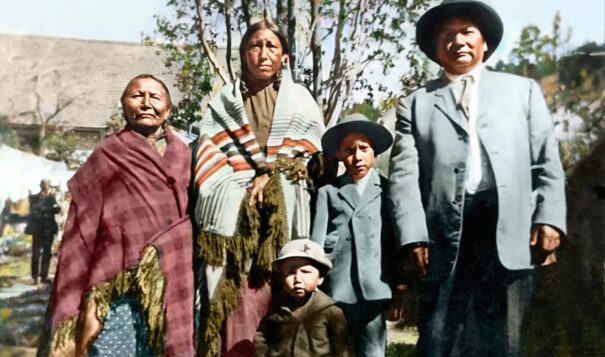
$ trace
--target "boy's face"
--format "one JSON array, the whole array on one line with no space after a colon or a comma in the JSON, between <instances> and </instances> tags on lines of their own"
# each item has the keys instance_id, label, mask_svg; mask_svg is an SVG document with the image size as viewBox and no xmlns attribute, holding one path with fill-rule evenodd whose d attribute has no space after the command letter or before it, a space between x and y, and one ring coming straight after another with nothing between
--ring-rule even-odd
<instances>
[{"instance_id":1,"label":"boy's face","mask_svg":"<svg viewBox=\"0 0 605 357\"><path fill-rule=\"evenodd\" d=\"M300 257L294 257L283 260L280 264L279 267L283 287L286 293L296 299L301 300L305 298L310 294L316 290L319 285L323 282L323 278L321 278L319 270L313 265L311 259Z\"/></svg>"},{"instance_id":2,"label":"boy's face","mask_svg":"<svg viewBox=\"0 0 605 357\"><path fill-rule=\"evenodd\" d=\"M337 158L344 163L348 174L356 181L366 176L369 171L375 165L375 155L369 138L362 134L358 133L351 133L344 137L341 141L338 152L336 154Z\"/></svg>"}]
</instances>

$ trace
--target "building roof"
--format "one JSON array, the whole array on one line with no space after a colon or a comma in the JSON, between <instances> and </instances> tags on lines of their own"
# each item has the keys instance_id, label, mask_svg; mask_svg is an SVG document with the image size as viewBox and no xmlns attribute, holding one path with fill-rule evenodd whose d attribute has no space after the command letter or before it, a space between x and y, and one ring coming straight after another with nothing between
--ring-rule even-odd
<instances>
[{"instance_id":1,"label":"building roof","mask_svg":"<svg viewBox=\"0 0 605 357\"><path fill-rule=\"evenodd\" d=\"M50 124L73 128L100 129L107 127L107 122L112 115L119 112L119 99L127 82L136 75L143 73L150 73L164 80L168 86L174 102L178 101L181 96L174 86L175 81L173 75L168 74L161 57L156 54L157 49L143 44L46 37L41 36L0 34L0 91L3 95L3 99L0 103L0 123L7 122L13 125L36 125L34 112L39 109L47 116L55 111L57 107L69 103Z\"/></svg>"}]
</instances>

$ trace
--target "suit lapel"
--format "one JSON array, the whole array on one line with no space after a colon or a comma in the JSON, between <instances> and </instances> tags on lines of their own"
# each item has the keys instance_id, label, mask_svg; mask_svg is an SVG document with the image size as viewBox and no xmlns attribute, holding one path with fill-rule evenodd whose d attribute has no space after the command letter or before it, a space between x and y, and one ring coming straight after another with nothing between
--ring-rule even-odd
<instances>
[{"instance_id":1,"label":"suit lapel","mask_svg":"<svg viewBox=\"0 0 605 357\"><path fill-rule=\"evenodd\" d=\"M357 210L361 210L377 197L380 196L382 191L380 183L380 178L376 170L373 170L368 174L371 175L368 179L368 181L364 191L357 205Z\"/></svg>"},{"instance_id":2,"label":"suit lapel","mask_svg":"<svg viewBox=\"0 0 605 357\"><path fill-rule=\"evenodd\" d=\"M452 122L468 133L468 124L463 112L458 106L456 100L456 96L454 92L454 87L443 74L440 80L444 82L442 86L435 91L435 104L440 111Z\"/></svg>"},{"instance_id":3,"label":"suit lapel","mask_svg":"<svg viewBox=\"0 0 605 357\"><path fill-rule=\"evenodd\" d=\"M347 174L345 174L339 177L340 188L338 194L343 200L349 204L352 210L355 210L360 198L357 189L356 185L352 178Z\"/></svg>"},{"instance_id":4,"label":"suit lapel","mask_svg":"<svg viewBox=\"0 0 605 357\"><path fill-rule=\"evenodd\" d=\"M497 103L497 86L491 85L491 74L489 70L483 69L481 73L481 77L479 81L479 109L477 119L477 124L484 122L489 119L489 111L494 111L493 103Z\"/></svg>"}]
</instances>

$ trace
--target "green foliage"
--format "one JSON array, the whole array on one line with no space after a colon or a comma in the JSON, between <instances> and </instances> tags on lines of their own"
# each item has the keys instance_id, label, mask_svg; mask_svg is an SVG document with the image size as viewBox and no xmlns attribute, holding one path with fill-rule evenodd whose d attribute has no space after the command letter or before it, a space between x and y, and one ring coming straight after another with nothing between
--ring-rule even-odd
<instances>
[{"instance_id":1,"label":"green foliage","mask_svg":"<svg viewBox=\"0 0 605 357\"><path fill-rule=\"evenodd\" d=\"M536 25L529 25L523 28L519 39L515 47L510 54L511 63L506 64L500 60L496 66L496 70L504 71L517 74L536 79L542 78L557 73L557 62L559 58L559 48L568 42L571 35L571 30L568 30L565 36L561 33L561 17L558 12L553 19L552 33L544 35Z\"/></svg>"},{"instance_id":2,"label":"green foliage","mask_svg":"<svg viewBox=\"0 0 605 357\"><path fill-rule=\"evenodd\" d=\"M411 345L402 343L394 343L387 346L385 357L411 357L416 356L416 350L415 345Z\"/></svg>"},{"instance_id":3,"label":"green foliage","mask_svg":"<svg viewBox=\"0 0 605 357\"><path fill-rule=\"evenodd\" d=\"M69 166L74 160L73 155L76 150L81 145L80 138L74 132L70 131L66 132L54 131L46 135L44 141L44 145L47 150L46 158L56 161L61 161L66 162Z\"/></svg>"},{"instance_id":4,"label":"green foliage","mask_svg":"<svg viewBox=\"0 0 605 357\"><path fill-rule=\"evenodd\" d=\"M23 138L18 135L17 131L11 128L6 128L2 127L4 128L0 128L0 143L4 144L13 148L25 151L32 151L33 148L31 143L28 144Z\"/></svg>"},{"instance_id":5,"label":"green foliage","mask_svg":"<svg viewBox=\"0 0 605 357\"><path fill-rule=\"evenodd\" d=\"M182 1L170 0L167 5L175 9L175 18L173 22L163 16L156 16L157 34L162 37L162 41L156 42L149 36L145 37L144 42L150 45L154 45L159 47L158 55L162 55L167 70L176 76L176 87L184 95L179 101L174 103L169 120L172 125L186 130L191 123L201 119L200 106L201 100L212 91L212 83L214 74L202 50L202 45L196 35L196 18L191 16L192 6L191 1Z\"/></svg>"},{"instance_id":6,"label":"green foliage","mask_svg":"<svg viewBox=\"0 0 605 357\"><path fill-rule=\"evenodd\" d=\"M114 133L120 130L124 127L126 123L124 118L123 118L122 114L116 112L116 113L112 114L110 118L106 123L107 127L107 134Z\"/></svg>"},{"instance_id":7,"label":"green foliage","mask_svg":"<svg viewBox=\"0 0 605 357\"><path fill-rule=\"evenodd\" d=\"M513 73L533 78L541 82L546 99L551 110L561 120L555 125L561 125L562 132L567 138L559 143L564 167L569 172L591 149L596 142L605 135L605 101L603 93L605 93L605 59L601 56L591 56L591 52L597 52L600 48L594 43L586 44L564 56L559 56L559 47L569 41L571 30L567 30L567 35L563 37L560 25L561 18L558 13L553 20L552 33L542 34L537 26L529 25L523 29L519 40L510 55L511 62L507 63L500 61L495 65L495 70Z\"/></svg>"},{"instance_id":8,"label":"green foliage","mask_svg":"<svg viewBox=\"0 0 605 357\"><path fill-rule=\"evenodd\" d=\"M381 116L381 112L377 109L369 102L365 102L361 103L355 104L347 111L347 114L358 113L362 114L374 122L378 120Z\"/></svg>"},{"instance_id":9,"label":"green foliage","mask_svg":"<svg viewBox=\"0 0 605 357\"><path fill-rule=\"evenodd\" d=\"M173 122L182 123L191 122L199 118L199 101L212 90L212 77L217 74L226 82L233 80L236 74L232 64L237 56L237 43L232 43L232 38L237 41L250 23L264 17L272 18L291 40L290 46L293 50L291 64L295 79L311 88L324 112L326 120L338 115L338 111L351 106L352 92L365 93L370 101L376 93L389 93L390 89L384 86L368 69L372 64L386 77L405 60L407 52L416 51L409 44L408 24L413 23L429 4L430 0L383 0L359 2L325 0L298 2L277 0L231 1L169 0L166 4L175 11L171 18L157 17L156 36L168 69L177 76L179 88L185 95L173 112ZM319 4L318 13L321 22L313 22L312 4ZM314 58L311 48L312 42L316 53L322 54ZM313 35L321 37L321 41L311 42ZM321 68L322 64L330 66L329 72ZM227 63L227 73L220 64ZM146 37L148 43L156 42Z\"/></svg>"}]
</instances>

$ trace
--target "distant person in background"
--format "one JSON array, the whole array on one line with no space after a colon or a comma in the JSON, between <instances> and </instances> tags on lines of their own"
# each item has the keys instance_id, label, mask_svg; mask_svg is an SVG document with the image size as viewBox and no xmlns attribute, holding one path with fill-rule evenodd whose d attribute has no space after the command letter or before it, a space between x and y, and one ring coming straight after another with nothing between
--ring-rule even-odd
<instances>
[{"instance_id":1,"label":"distant person in background","mask_svg":"<svg viewBox=\"0 0 605 357\"><path fill-rule=\"evenodd\" d=\"M6 251L6 247L5 228L10 223L11 209L13 203L11 199L7 198L4 203L2 211L0 215L0 254L2 254Z\"/></svg>"},{"instance_id":2,"label":"distant person in background","mask_svg":"<svg viewBox=\"0 0 605 357\"><path fill-rule=\"evenodd\" d=\"M51 295L47 327L50 332L42 337L39 355L45 355L46 344L52 344L50 355L104 356L193 356L193 312L192 236L191 225L187 211L191 164L190 148L166 122L171 108L170 93L162 81L148 73L132 78L125 88L121 98L123 114L127 122L125 128L105 138L68 183L72 199L59 252L58 264Z\"/></svg>"},{"instance_id":3,"label":"distant person in background","mask_svg":"<svg viewBox=\"0 0 605 357\"><path fill-rule=\"evenodd\" d=\"M59 200L59 205L61 210L55 217L57 221L59 229L57 237L58 237L60 243L62 237L67 219L68 214L71 201L71 194L68 190L63 193L63 198Z\"/></svg>"},{"instance_id":4,"label":"distant person in background","mask_svg":"<svg viewBox=\"0 0 605 357\"><path fill-rule=\"evenodd\" d=\"M9 198L7 198L4 203L4 205L2 211L0 215L0 234L4 236L4 227L9 223L11 211L11 208L13 204L12 200Z\"/></svg>"},{"instance_id":5,"label":"distant person in background","mask_svg":"<svg viewBox=\"0 0 605 357\"><path fill-rule=\"evenodd\" d=\"M30 206L30 213L25 233L32 234L31 274L34 285L38 284L39 280L44 283L49 283L48 275L52 251L52 244L55 236L58 231L58 226L54 216L61 211L54 195L54 191L48 178L40 181L40 193L29 196Z\"/></svg>"}]
</instances>

